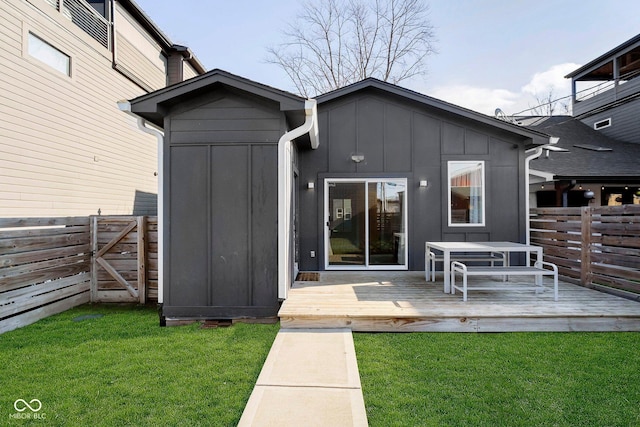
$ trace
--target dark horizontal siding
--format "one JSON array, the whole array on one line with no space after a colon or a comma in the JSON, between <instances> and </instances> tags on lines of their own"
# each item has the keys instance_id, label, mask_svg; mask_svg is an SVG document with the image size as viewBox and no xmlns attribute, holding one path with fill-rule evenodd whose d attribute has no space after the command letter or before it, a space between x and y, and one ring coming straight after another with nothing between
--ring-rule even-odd
<instances>
[{"instance_id":1,"label":"dark horizontal siding","mask_svg":"<svg viewBox=\"0 0 640 427\"><path fill-rule=\"evenodd\" d=\"M255 143L261 142L276 143L283 133L283 123L281 113L275 108L257 103L240 96L234 96L230 92L222 91L212 101L199 105L188 106L185 110L171 115L171 122L170 127L172 144L223 142L232 142Z\"/></svg>"}]
</instances>

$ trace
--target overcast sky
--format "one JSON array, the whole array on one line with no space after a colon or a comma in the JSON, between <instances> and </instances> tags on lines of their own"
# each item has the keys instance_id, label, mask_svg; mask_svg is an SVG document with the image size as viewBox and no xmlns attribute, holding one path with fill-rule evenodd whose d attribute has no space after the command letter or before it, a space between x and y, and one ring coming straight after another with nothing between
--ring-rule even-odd
<instances>
[{"instance_id":1,"label":"overcast sky","mask_svg":"<svg viewBox=\"0 0 640 427\"><path fill-rule=\"evenodd\" d=\"M433 0L428 2L430 6L430 19L435 29L439 53L428 58L429 75L401 84L406 87L492 116L497 107L508 114L512 114L536 105L534 94L545 97L551 88L557 97L569 94L569 83L563 76L634 36L640 33L640 0L529 0ZM174 43L189 46L207 69L219 68L284 90L295 91L285 72L276 66L265 62L266 47L276 45L283 40L281 31L299 12L300 0L159 0L135 0L138 4Z\"/></svg>"}]
</instances>

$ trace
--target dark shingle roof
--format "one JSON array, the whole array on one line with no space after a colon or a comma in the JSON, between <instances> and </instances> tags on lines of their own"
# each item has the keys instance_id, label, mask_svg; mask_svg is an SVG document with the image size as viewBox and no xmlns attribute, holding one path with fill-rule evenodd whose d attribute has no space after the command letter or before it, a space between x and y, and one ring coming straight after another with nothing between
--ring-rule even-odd
<instances>
[{"instance_id":1,"label":"dark shingle roof","mask_svg":"<svg viewBox=\"0 0 640 427\"><path fill-rule=\"evenodd\" d=\"M531 169L552 173L559 179L565 178L569 179L590 178L610 179L619 178L633 178L640 179L640 144L629 143L616 140L608 137L570 116L553 116L549 117L520 117L516 119L521 125L560 138L557 147L567 149L567 152L553 151L545 152L537 159L531 161ZM600 151L577 147L576 145L599 147L606 149Z\"/></svg>"}]
</instances>

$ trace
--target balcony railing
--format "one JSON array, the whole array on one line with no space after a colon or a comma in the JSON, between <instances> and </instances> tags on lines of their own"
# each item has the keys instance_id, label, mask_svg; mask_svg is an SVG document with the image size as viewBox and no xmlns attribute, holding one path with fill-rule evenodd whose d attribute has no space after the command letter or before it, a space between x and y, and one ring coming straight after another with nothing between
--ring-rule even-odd
<instances>
[{"instance_id":1,"label":"balcony railing","mask_svg":"<svg viewBox=\"0 0 640 427\"><path fill-rule=\"evenodd\" d=\"M89 4L83 0L45 0L64 16L70 20L106 48L110 49L111 45L110 22L102 16Z\"/></svg>"}]
</instances>

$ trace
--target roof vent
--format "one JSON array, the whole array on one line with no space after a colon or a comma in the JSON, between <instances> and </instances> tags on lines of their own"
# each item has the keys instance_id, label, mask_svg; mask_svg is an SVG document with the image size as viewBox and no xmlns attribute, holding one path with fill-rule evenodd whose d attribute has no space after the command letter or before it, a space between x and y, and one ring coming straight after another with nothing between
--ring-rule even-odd
<instances>
[{"instance_id":1,"label":"roof vent","mask_svg":"<svg viewBox=\"0 0 640 427\"><path fill-rule=\"evenodd\" d=\"M593 126L595 130L598 130L609 127L611 126L612 122L611 118L608 118L597 122L595 122Z\"/></svg>"},{"instance_id":2,"label":"roof vent","mask_svg":"<svg viewBox=\"0 0 640 427\"><path fill-rule=\"evenodd\" d=\"M600 152L604 152L613 151L613 149L611 148L603 147L594 145L586 144L575 144L574 147L580 148L588 150Z\"/></svg>"}]
</instances>

